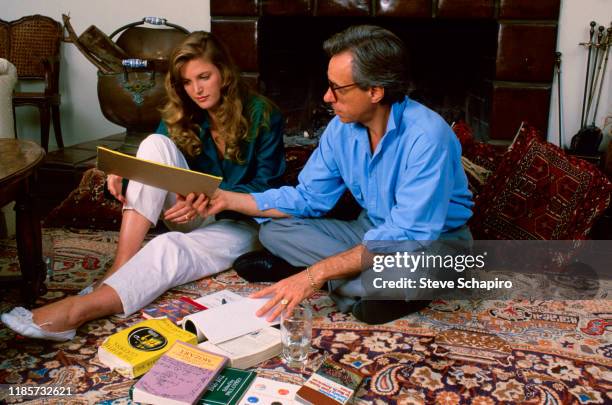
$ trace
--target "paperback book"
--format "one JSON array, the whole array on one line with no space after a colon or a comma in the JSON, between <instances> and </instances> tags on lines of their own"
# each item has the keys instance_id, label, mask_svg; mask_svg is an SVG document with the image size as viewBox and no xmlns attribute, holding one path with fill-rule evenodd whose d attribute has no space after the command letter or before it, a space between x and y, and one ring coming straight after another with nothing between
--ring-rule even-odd
<instances>
[{"instance_id":1,"label":"paperback book","mask_svg":"<svg viewBox=\"0 0 612 405\"><path fill-rule=\"evenodd\" d=\"M294 399L297 391L300 387L299 385L277 381L261 377L256 377L248 390L241 399L238 405L280 405L287 405L296 404Z\"/></svg>"},{"instance_id":2,"label":"paperback book","mask_svg":"<svg viewBox=\"0 0 612 405\"><path fill-rule=\"evenodd\" d=\"M265 328L227 341L216 344L206 341L198 345L200 348L228 357L230 366L242 369L249 368L280 354L282 349L281 336L280 331L274 327L265 327Z\"/></svg>"},{"instance_id":3,"label":"paperback book","mask_svg":"<svg viewBox=\"0 0 612 405\"><path fill-rule=\"evenodd\" d=\"M181 341L193 344L197 343L196 336L178 327L166 318L142 321L108 337L98 349L98 357L101 362L112 369L129 378L134 378L147 372L160 357L177 341Z\"/></svg>"},{"instance_id":4,"label":"paperback book","mask_svg":"<svg viewBox=\"0 0 612 405\"><path fill-rule=\"evenodd\" d=\"M236 405L250 386L253 381L256 377L255 371L246 371L231 367L226 367L208 387L201 399L198 401L198 405Z\"/></svg>"},{"instance_id":5,"label":"paperback book","mask_svg":"<svg viewBox=\"0 0 612 405\"><path fill-rule=\"evenodd\" d=\"M320 367L311 376L297 392L295 397L296 401L303 404L332 405L346 404L351 398L361 383L364 377L357 369L336 362L330 359L325 359Z\"/></svg>"},{"instance_id":6,"label":"paperback book","mask_svg":"<svg viewBox=\"0 0 612 405\"><path fill-rule=\"evenodd\" d=\"M213 382L209 384L203 395L197 402L198 405L236 405L250 386L253 381L256 377L256 372L241 370L230 367L225 367L217 376ZM129 397L131 401L134 401L133 393L134 389L134 384L129 391Z\"/></svg>"},{"instance_id":7,"label":"paperback book","mask_svg":"<svg viewBox=\"0 0 612 405\"><path fill-rule=\"evenodd\" d=\"M207 307L188 297L181 297L177 299L172 299L163 303L150 305L142 310L142 316L147 319L166 317L174 323L178 325L182 325L183 318L194 313L207 309Z\"/></svg>"},{"instance_id":8,"label":"paperback book","mask_svg":"<svg viewBox=\"0 0 612 405\"><path fill-rule=\"evenodd\" d=\"M177 341L134 386L133 395L133 401L157 405L192 405L196 404L208 386L216 377L226 364L228 358L199 349L195 346L179 341Z\"/></svg>"},{"instance_id":9,"label":"paperback book","mask_svg":"<svg viewBox=\"0 0 612 405\"><path fill-rule=\"evenodd\" d=\"M278 318L272 322L268 322L264 317L258 317L255 312L268 302L269 298L244 298L231 302L186 316L182 323L182 327L186 330L196 334L199 342L207 340L214 344L224 342L262 329L279 323ZM228 320L240 320L240 322L228 322Z\"/></svg>"}]
</instances>

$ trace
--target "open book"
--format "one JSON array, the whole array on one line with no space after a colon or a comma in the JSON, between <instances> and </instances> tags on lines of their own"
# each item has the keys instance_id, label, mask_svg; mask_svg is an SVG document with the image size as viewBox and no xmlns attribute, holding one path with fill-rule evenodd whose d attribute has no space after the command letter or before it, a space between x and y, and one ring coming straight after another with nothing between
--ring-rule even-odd
<instances>
[{"instance_id":1,"label":"open book","mask_svg":"<svg viewBox=\"0 0 612 405\"><path fill-rule=\"evenodd\" d=\"M97 168L108 174L113 174L185 196L192 192L203 193L211 197L223 178L186 169L166 165L159 163L141 159L103 147L98 147Z\"/></svg>"},{"instance_id":2,"label":"open book","mask_svg":"<svg viewBox=\"0 0 612 405\"><path fill-rule=\"evenodd\" d=\"M204 342L199 344L198 347L213 353L219 354L228 358L230 366L240 369L246 369L254 366L264 361L277 356L281 353L282 347L280 330L273 327L267 327L262 329L215 345L209 341Z\"/></svg>"},{"instance_id":3,"label":"open book","mask_svg":"<svg viewBox=\"0 0 612 405\"><path fill-rule=\"evenodd\" d=\"M254 313L268 301L268 298L262 298L258 299L250 298L244 298L186 316L183 320L182 326L185 330L196 334L199 342L207 340L214 344L216 344L248 334L279 323L278 319L268 323L265 317L259 317Z\"/></svg>"},{"instance_id":4,"label":"open book","mask_svg":"<svg viewBox=\"0 0 612 405\"><path fill-rule=\"evenodd\" d=\"M185 317L183 327L191 330L198 335L200 341L206 340L198 346L205 350L222 355L229 358L229 365L241 369L248 368L280 354L282 348L280 331L262 318L255 317L254 313L267 299L255 300L243 297L229 290L223 290L195 299L198 304L206 306L207 310L192 314ZM227 322L228 319L240 319L240 322Z\"/></svg>"}]
</instances>

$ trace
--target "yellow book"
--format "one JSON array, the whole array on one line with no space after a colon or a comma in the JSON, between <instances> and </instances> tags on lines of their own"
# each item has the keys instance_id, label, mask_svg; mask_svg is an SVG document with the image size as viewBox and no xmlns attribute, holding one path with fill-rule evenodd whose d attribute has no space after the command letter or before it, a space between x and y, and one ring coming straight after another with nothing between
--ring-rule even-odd
<instances>
[{"instance_id":1,"label":"yellow book","mask_svg":"<svg viewBox=\"0 0 612 405\"><path fill-rule=\"evenodd\" d=\"M97 168L108 174L115 174L122 177L179 194L185 196L192 192L205 194L209 197L211 197L221 182L223 178L215 176L177 167L170 166L163 164L138 158L102 147L98 147Z\"/></svg>"},{"instance_id":2,"label":"yellow book","mask_svg":"<svg viewBox=\"0 0 612 405\"><path fill-rule=\"evenodd\" d=\"M98 349L98 356L100 361L112 369L129 378L135 378L147 372L153 365L176 341L180 341L192 344L197 344L197 336L178 327L165 317L161 319L150 319L134 325L108 337Z\"/></svg>"}]
</instances>

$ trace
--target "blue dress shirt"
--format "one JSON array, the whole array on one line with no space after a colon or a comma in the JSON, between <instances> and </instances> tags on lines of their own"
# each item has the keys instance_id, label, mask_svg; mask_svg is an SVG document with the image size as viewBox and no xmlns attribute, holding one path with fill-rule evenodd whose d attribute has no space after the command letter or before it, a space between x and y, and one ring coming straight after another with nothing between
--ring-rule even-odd
<instances>
[{"instance_id":1,"label":"blue dress shirt","mask_svg":"<svg viewBox=\"0 0 612 405\"><path fill-rule=\"evenodd\" d=\"M461 163L461 147L453 131L439 115L426 107L406 97L403 101L392 105L385 134L372 154L367 128L357 123L343 124L337 116L330 122L323 134L318 148L314 151L298 178L299 184L295 187L283 187L253 194L258 208L264 210L274 208L295 217L320 217L333 207L347 187L361 206L366 210L369 218L374 225L364 236L364 242L380 240L437 240L440 234L463 226L471 216L472 194L468 189L466 176Z\"/></svg>"}]
</instances>

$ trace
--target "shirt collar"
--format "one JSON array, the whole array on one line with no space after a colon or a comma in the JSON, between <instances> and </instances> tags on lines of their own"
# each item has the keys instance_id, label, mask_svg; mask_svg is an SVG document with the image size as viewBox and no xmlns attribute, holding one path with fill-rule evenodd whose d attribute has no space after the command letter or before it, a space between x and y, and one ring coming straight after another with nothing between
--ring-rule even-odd
<instances>
[{"instance_id":1,"label":"shirt collar","mask_svg":"<svg viewBox=\"0 0 612 405\"><path fill-rule=\"evenodd\" d=\"M401 102L397 102L392 104L387 125L387 130L385 134L391 133L392 131L395 132L400 128L404 112L408 101L407 95Z\"/></svg>"},{"instance_id":2,"label":"shirt collar","mask_svg":"<svg viewBox=\"0 0 612 405\"><path fill-rule=\"evenodd\" d=\"M210 128L210 125L209 116L206 110L205 112L204 110L203 115L202 121L200 124L200 132L199 136L201 141L204 141L207 133Z\"/></svg>"}]
</instances>

